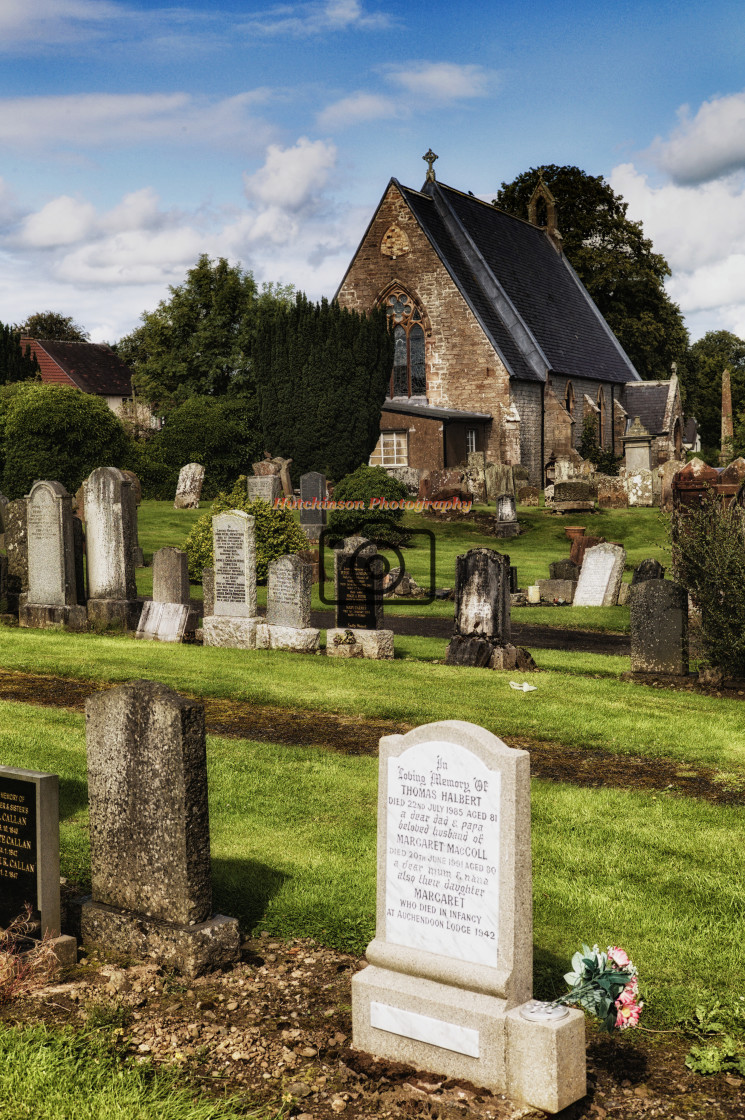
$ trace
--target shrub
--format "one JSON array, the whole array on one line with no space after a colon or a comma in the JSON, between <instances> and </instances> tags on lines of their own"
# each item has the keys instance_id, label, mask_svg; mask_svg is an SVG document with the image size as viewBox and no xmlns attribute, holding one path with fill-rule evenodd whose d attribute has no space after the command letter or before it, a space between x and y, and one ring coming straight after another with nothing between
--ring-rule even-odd
<instances>
[{"instance_id":1,"label":"shrub","mask_svg":"<svg viewBox=\"0 0 745 1120\"><path fill-rule=\"evenodd\" d=\"M579 446L579 454L594 465L599 473L617 477L622 460L622 456L615 456L612 451L602 449L598 443L596 419L590 414L584 418L582 426L582 434Z\"/></svg>"},{"instance_id":2,"label":"shrub","mask_svg":"<svg viewBox=\"0 0 745 1120\"><path fill-rule=\"evenodd\" d=\"M196 462L205 466L204 497L209 499L232 486L238 476L246 473L249 465L262 457L263 449L254 400L251 396L219 397L194 396L190 398L168 415L165 427L155 441L165 463L177 472L187 463Z\"/></svg>"},{"instance_id":3,"label":"shrub","mask_svg":"<svg viewBox=\"0 0 745 1120\"><path fill-rule=\"evenodd\" d=\"M189 575L192 580L200 580L204 567L212 566L214 562L212 530L212 518L214 514L233 509L242 510L252 515L255 520L257 582L266 582L268 563L287 553L296 553L308 548L308 540L289 510L276 509L261 499L249 500L247 493L245 475L238 478L230 493L219 492L212 505L211 511L198 519L188 536L185 547L189 561Z\"/></svg>"},{"instance_id":4,"label":"shrub","mask_svg":"<svg viewBox=\"0 0 745 1120\"><path fill-rule=\"evenodd\" d=\"M673 514L671 525L673 563L676 578L687 590L701 613L701 638L708 661L729 676L745 676L745 522L745 511L734 503L723 508L715 495L710 493L704 495L700 508L684 507Z\"/></svg>"},{"instance_id":5,"label":"shrub","mask_svg":"<svg viewBox=\"0 0 745 1120\"><path fill-rule=\"evenodd\" d=\"M105 465L119 466L126 455L128 443L122 424L103 399L70 387L33 384L21 386L11 400L5 417L4 436L5 461L3 475L4 490L9 497L16 498L27 494L36 479L59 480L72 495L95 468Z\"/></svg>"},{"instance_id":6,"label":"shrub","mask_svg":"<svg viewBox=\"0 0 745 1120\"><path fill-rule=\"evenodd\" d=\"M178 479L178 471L164 461L162 448L156 439L141 440L131 439L121 466L132 471L139 477L143 499L172 501L175 495Z\"/></svg>"},{"instance_id":7,"label":"shrub","mask_svg":"<svg viewBox=\"0 0 745 1120\"><path fill-rule=\"evenodd\" d=\"M384 468L362 465L342 479L334 489L333 501L362 501L365 508L348 510L333 510L328 519L328 529L342 537L359 535L368 539L376 539L392 545L406 544L410 536L403 526L404 508L384 510L379 506L371 507L372 500L381 498L391 502L402 502L408 495L405 485L389 474Z\"/></svg>"}]
</instances>

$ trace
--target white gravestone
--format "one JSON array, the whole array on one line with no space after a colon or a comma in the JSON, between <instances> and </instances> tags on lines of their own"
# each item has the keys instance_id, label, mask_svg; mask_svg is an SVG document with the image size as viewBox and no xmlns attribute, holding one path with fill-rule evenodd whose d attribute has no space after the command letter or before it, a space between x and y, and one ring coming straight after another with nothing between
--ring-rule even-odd
<instances>
[{"instance_id":1,"label":"white gravestone","mask_svg":"<svg viewBox=\"0 0 745 1120\"><path fill-rule=\"evenodd\" d=\"M135 638L170 642L182 642L187 632L196 628L196 616L185 603L146 601L143 606Z\"/></svg>"},{"instance_id":2,"label":"white gravestone","mask_svg":"<svg viewBox=\"0 0 745 1120\"><path fill-rule=\"evenodd\" d=\"M85 629L87 625L87 609L77 603L72 505L72 498L61 483L48 481L35 482L26 500L28 566L28 593L19 610L19 624L23 627Z\"/></svg>"},{"instance_id":3,"label":"white gravestone","mask_svg":"<svg viewBox=\"0 0 745 1120\"><path fill-rule=\"evenodd\" d=\"M255 649L256 645L256 630L258 623L256 599L256 562L254 528L254 518L243 511L233 510L213 516L214 578L214 597L213 614L203 619L204 644Z\"/></svg>"},{"instance_id":4,"label":"white gravestone","mask_svg":"<svg viewBox=\"0 0 745 1120\"><path fill-rule=\"evenodd\" d=\"M380 1058L406 1063L445 1077L461 1078L556 1113L585 1094L584 1017L579 1011L562 1012L536 1024L520 1014L532 1000L532 907L529 755L512 749L487 730L459 720L420 727L404 736L387 737L380 741L378 816L378 868L376 936L367 949L368 967L353 976L353 1045Z\"/></svg>"},{"instance_id":5,"label":"white gravestone","mask_svg":"<svg viewBox=\"0 0 745 1120\"><path fill-rule=\"evenodd\" d=\"M622 547L608 543L603 543L586 549L573 601L573 606L609 606L617 603L626 557L625 551Z\"/></svg>"}]
</instances>

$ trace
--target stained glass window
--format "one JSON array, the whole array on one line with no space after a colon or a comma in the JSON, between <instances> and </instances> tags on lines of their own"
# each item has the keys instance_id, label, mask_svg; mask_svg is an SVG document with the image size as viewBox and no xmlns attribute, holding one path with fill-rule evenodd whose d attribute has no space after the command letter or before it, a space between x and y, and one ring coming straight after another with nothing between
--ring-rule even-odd
<instances>
[{"instance_id":1,"label":"stained glass window","mask_svg":"<svg viewBox=\"0 0 745 1120\"><path fill-rule=\"evenodd\" d=\"M394 360L390 391L392 397L426 396L426 356L425 337L422 325L423 314L411 297L402 288L396 288L386 296L386 309L394 324Z\"/></svg>"}]
</instances>

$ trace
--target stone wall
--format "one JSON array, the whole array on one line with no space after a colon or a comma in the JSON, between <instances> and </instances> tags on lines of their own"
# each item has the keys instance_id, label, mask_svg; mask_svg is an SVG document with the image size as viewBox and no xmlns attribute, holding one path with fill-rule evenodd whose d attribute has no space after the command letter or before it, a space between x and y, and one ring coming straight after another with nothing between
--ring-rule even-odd
<instances>
[{"instance_id":1,"label":"stone wall","mask_svg":"<svg viewBox=\"0 0 745 1120\"><path fill-rule=\"evenodd\" d=\"M427 399L432 405L501 416L500 407L508 405L510 389L508 373L437 255L409 209L396 185L391 183L342 284L338 296L341 305L357 311L366 311L376 305L388 286L397 281L421 304L425 334L427 381ZM502 443L499 423L492 423L485 449L489 460L501 460ZM392 226L397 236L389 235Z\"/></svg>"},{"instance_id":2,"label":"stone wall","mask_svg":"<svg viewBox=\"0 0 745 1120\"><path fill-rule=\"evenodd\" d=\"M528 469L531 483L543 488L543 460L542 406L543 384L536 382L513 380L511 387L511 399L520 416L520 463Z\"/></svg>"}]
</instances>

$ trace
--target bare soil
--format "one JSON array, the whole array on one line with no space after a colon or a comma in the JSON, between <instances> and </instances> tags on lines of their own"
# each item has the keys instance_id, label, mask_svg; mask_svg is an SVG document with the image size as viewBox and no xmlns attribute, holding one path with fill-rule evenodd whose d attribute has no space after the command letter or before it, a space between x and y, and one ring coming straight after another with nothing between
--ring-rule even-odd
<instances>
[{"instance_id":1,"label":"bare soil","mask_svg":"<svg viewBox=\"0 0 745 1120\"><path fill-rule=\"evenodd\" d=\"M244 943L241 963L232 969L187 982L163 972L153 963L104 962L83 956L78 968L24 1000L0 1006L0 1018L11 1023L37 1022L82 1027L91 1016L123 1022L120 1051L136 1061L178 1065L184 1077L214 1096L237 1094L244 1102L284 1105L297 1120L328 1120L342 1114L352 1120L386 1120L390 1117L477 1120L539 1120L544 1114L473 1085L372 1058L351 1049L350 981L365 962L305 940L284 941L264 935ZM635 1031L612 1037L600 1034L588 1023L588 1095L561 1113L561 1120L633 1120L656 1117L674 1120L742 1120L745 1116L745 1080L724 1073L705 1078L688 1071L683 1063L690 1043L681 1037Z\"/></svg>"}]
</instances>

